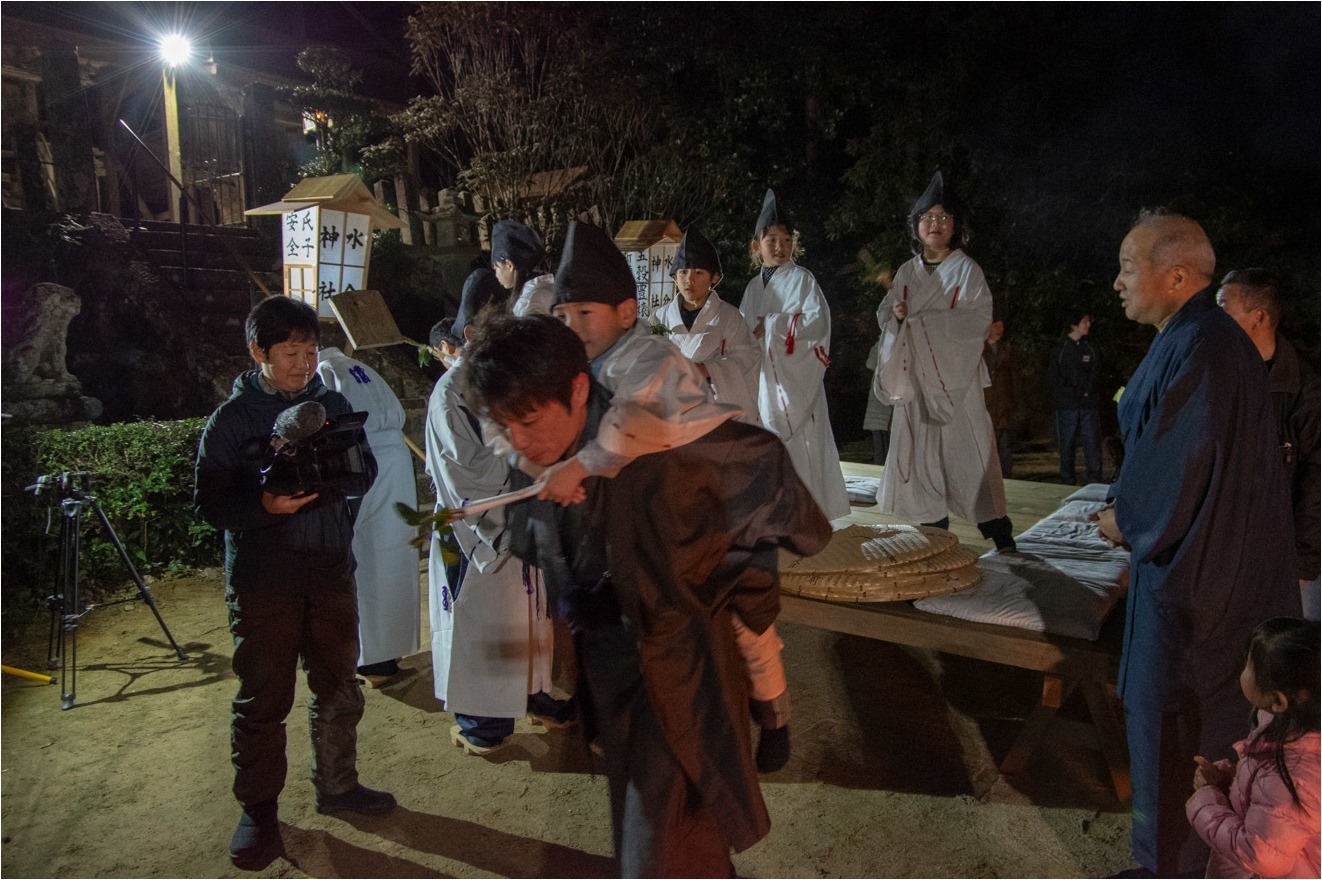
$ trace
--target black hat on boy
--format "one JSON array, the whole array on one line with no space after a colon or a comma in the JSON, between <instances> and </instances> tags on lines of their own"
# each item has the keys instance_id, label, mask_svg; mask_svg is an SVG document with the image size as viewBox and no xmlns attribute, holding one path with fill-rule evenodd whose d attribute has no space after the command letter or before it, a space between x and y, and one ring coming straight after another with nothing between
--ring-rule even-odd
<instances>
[{"instance_id":1,"label":"black hat on boy","mask_svg":"<svg viewBox=\"0 0 1322 880\"><path fill-rule=\"evenodd\" d=\"M762 206L754 231L753 237L757 240L770 226L781 225L792 231L792 219L780 210L773 190L769 188L766 192Z\"/></svg>"},{"instance_id":2,"label":"black hat on boy","mask_svg":"<svg viewBox=\"0 0 1322 880\"><path fill-rule=\"evenodd\" d=\"M559 266L555 272L553 306L571 302L595 302L614 306L628 300L637 298L637 286L627 261L623 254L604 230L590 223L575 220L569 227Z\"/></svg>"},{"instance_id":3,"label":"black hat on boy","mask_svg":"<svg viewBox=\"0 0 1322 880\"><path fill-rule=\"evenodd\" d=\"M536 231L521 223L510 220L501 220L492 229L492 259L494 263L501 263L507 260L511 261L520 273L528 273L534 269L544 254L544 244L542 238Z\"/></svg>"},{"instance_id":4,"label":"black hat on boy","mask_svg":"<svg viewBox=\"0 0 1322 880\"><path fill-rule=\"evenodd\" d=\"M462 290L460 306L451 331L456 338L463 339L465 328L474 321L480 311L492 301L501 301L506 292L499 282L493 270L489 268L480 268L473 271L466 280Z\"/></svg>"},{"instance_id":5,"label":"black hat on boy","mask_svg":"<svg viewBox=\"0 0 1322 880\"><path fill-rule=\"evenodd\" d=\"M715 276L722 274L720 259L716 249L709 240L704 237L695 225L685 233L676 252L670 273L672 277L681 269L701 269L710 272Z\"/></svg>"}]
</instances>

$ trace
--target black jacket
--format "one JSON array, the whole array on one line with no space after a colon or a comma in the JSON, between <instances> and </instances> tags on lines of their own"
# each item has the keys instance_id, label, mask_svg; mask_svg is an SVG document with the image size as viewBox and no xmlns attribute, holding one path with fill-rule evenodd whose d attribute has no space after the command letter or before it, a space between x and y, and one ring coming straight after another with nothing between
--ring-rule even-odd
<instances>
[{"instance_id":1,"label":"black jacket","mask_svg":"<svg viewBox=\"0 0 1322 880\"><path fill-rule=\"evenodd\" d=\"M1319 576L1319 541L1322 528L1319 518L1320 457L1319 452L1319 385L1316 370L1304 368L1295 348L1277 333L1275 353L1269 369L1272 401L1293 507L1298 579L1309 580Z\"/></svg>"},{"instance_id":2,"label":"black jacket","mask_svg":"<svg viewBox=\"0 0 1322 880\"><path fill-rule=\"evenodd\" d=\"M1098 407L1097 394L1097 383L1099 372L1099 360L1095 349L1087 339L1083 338L1076 342L1066 335L1053 350L1050 357L1049 370L1053 409L1062 410L1094 409Z\"/></svg>"},{"instance_id":3,"label":"black jacket","mask_svg":"<svg viewBox=\"0 0 1322 880\"><path fill-rule=\"evenodd\" d=\"M313 587L339 588L352 583L355 562L351 548L353 529L346 497L329 490L293 514L270 514L262 506L261 468L264 448L270 438L276 418L284 409L314 399L324 407L328 418L335 418L353 410L345 397L327 388L315 374L300 394L293 398L266 392L258 382L259 370L250 370L235 379L231 397L213 413L202 432L195 471L195 511L199 517L225 533L225 567L227 587L236 591L255 588L292 590Z\"/></svg>"}]
</instances>

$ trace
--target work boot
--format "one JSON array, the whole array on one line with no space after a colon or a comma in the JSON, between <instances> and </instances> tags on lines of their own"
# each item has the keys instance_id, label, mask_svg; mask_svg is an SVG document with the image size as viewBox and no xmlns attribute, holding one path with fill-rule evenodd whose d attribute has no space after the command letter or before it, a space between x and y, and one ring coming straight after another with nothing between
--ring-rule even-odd
<instances>
[{"instance_id":1,"label":"work boot","mask_svg":"<svg viewBox=\"0 0 1322 880\"><path fill-rule=\"evenodd\" d=\"M242 870L259 871L265 868L283 853L283 844L278 822L278 803L274 800L246 807L232 837L229 850L232 863Z\"/></svg>"},{"instance_id":2,"label":"work boot","mask_svg":"<svg viewBox=\"0 0 1322 880\"><path fill-rule=\"evenodd\" d=\"M364 815L383 815L393 810L397 804L395 797L387 792L374 790L358 784L347 792L335 795L326 795L318 792L316 800L316 810L320 813L330 815L342 812L352 812Z\"/></svg>"}]
</instances>

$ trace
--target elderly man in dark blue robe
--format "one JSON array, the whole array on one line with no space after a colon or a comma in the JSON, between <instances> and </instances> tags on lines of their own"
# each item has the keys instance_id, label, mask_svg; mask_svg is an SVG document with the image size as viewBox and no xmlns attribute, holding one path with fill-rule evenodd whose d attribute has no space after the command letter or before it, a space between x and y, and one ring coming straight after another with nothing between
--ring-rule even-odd
<instances>
[{"instance_id":1,"label":"elderly man in dark blue robe","mask_svg":"<svg viewBox=\"0 0 1322 880\"><path fill-rule=\"evenodd\" d=\"M1111 490L1115 506L1098 517L1102 536L1131 547L1131 575L1119 685L1124 705L1133 779L1133 854L1144 870L1160 876L1202 876L1208 853L1186 822L1183 805L1192 790L1195 754L1214 760L1231 756L1231 744L1246 732L1250 708L1237 683L1254 626L1270 617L1300 614L1299 592L1293 575L1289 499L1276 438L1266 374L1250 341L1216 304L1212 279L1216 257L1202 228L1188 217L1144 212L1121 245L1116 286L1128 319L1157 327L1157 337L1123 393L1118 413L1125 446L1123 467Z\"/></svg>"}]
</instances>

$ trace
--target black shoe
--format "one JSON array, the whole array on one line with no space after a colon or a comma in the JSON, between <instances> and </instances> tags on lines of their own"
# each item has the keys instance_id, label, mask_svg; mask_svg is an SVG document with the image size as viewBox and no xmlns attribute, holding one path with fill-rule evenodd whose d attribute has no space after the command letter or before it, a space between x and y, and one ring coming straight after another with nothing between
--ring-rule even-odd
<instances>
[{"instance_id":1,"label":"black shoe","mask_svg":"<svg viewBox=\"0 0 1322 880\"><path fill-rule=\"evenodd\" d=\"M574 727L577 720L577 706L572 696L565 700L559 700L542 691L527 698L527 718L532 723L554 729L566 729Z\"/></svg>"},{"instance_id":2,"label":"black shoe","mask_svg":"<svg viewBox=\"0 0 1322 880\"><path fill-rule=\"evenodd\" d=\"M356 670L359 675L366 676L371 676L390 677L396 675L400 672L400 667L396 658L391 660L383 661L376 663L358 666Z\"/></svg>"},{"instance_id":3,"label":"black shoe","mask_svg":"<svg viewBox=\"0 0 1322 880\"><path fill-rule=\"evenodd\" d=\"M245 809L232 837L229 850L231 862L240 870L261 871L283 853L283 843L279 828L276 802L272 801Z\"/></svg>"},{"instance_id":4,"label":"black shoe","mask_svg":"<svg viewBox=\"0 0 1322 880\"><path fill-rule=\"evenodd\" d=\"M359 784L348 791L337 795L325 795L318 792L316 800L316 810L320 813L330 815L342 812L351 812L367 815L383 815L393 810L397 804L395 797L390 793L371 789Z\"/></svg>"},{"instance_id":5,"label":"black shoe","mask_svg":"<svg viewBox=\"0 0 1322 880\"><path fill-rule=\"evenodd\" d=\"M788 762L790 755L789 725L785 725L778 728L762 728L756 752L755 762L758 772L769 773L782 769Z\"/></svg>"}]
</instances>

